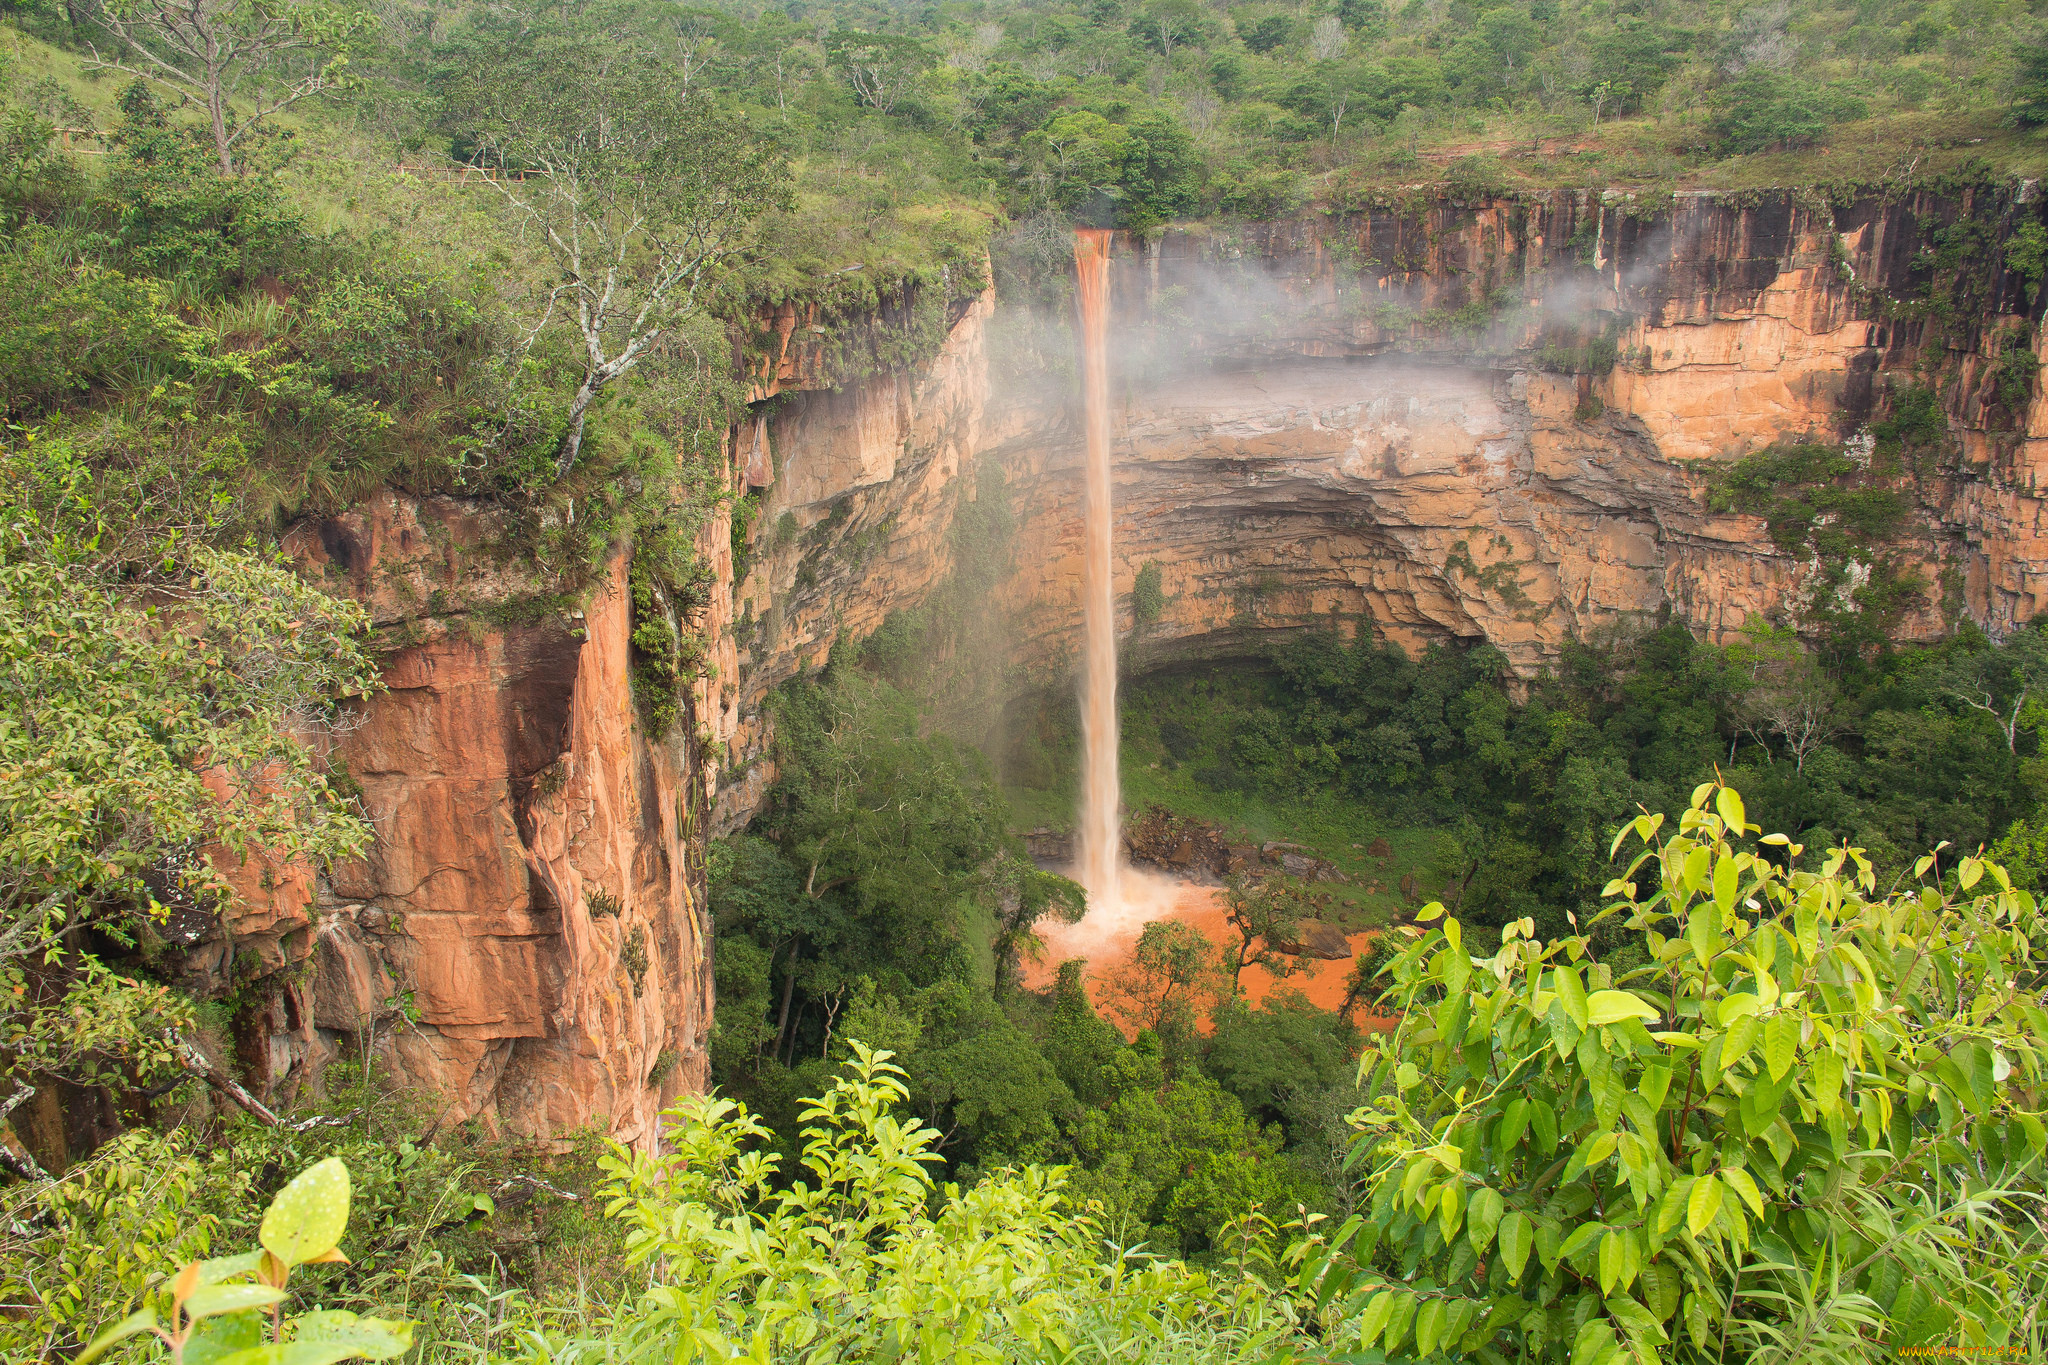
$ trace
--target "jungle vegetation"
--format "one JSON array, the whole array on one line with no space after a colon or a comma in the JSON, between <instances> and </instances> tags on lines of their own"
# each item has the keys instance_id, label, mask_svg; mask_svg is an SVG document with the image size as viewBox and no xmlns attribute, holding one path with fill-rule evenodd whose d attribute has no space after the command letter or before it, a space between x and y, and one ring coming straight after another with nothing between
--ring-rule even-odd
<instances>
[{"instance_id":1,"label":"jungle vegetation","mask_svg":"<svg viewBox=\"0 0 2048 1365\"><path fill-rule=\"evenodd\" d=\"M1525 691L1481 648L1406 654L1366 633L1305 639L1224 678L1155 680L1133 693L1128 732L1208 795L1347 804L1439 838L1448 902L1383 935L1352 992L1392 1030L1279 993L1253 1009L1199 937L1148 929L1105 1017L1078 963L1027 989L1036 922L1082 910L1076 889L1024 855L1010 798L1019 752L986 755L936 722L898 623L776 699L782 776L751 829L714 847L719 1093L678 1104L659 1155L571 1134L568 1153L448 1131L365 1061L340 1061L282 1117L213 1109L238 998L189 992L169 964L229 903L239 859L334 861L373 838L346 773L323 758L392 647L345 585L283 556L285 528L389 488L488 508L529 594L492 610L565 611L628 548L642 720L667 734L702 663L687 623L708 581L698 536L728 497L720 461L758 304L803 300L849 374L930 354L952 303L986 284L992 233L1107 218L1129 228L1357 205L1411 184L1464 196L1520 185L1829 183L2012 171L2037 154L2048 47L2026 4L1509 2L657 7L9 0L0 69L0 1119L47 1091L95 1107L119 1135L55 1172L5 1130L0 1149L0 1352L8 1357L314 1365L342 1359L1219 1360L1870 1360L1921 1345L2041 1351L2042 1219L2040 888L2045 852L2038 633L1892 650L1880 625L1910 585L1878 576L1846 590L1856 610L1714 648L1667 622L1585 643ZM1811 455L1777 451L1720 490L1795 540L1882 529L1881 499L1819 502ZM894 327L839 334L886 304ZM456 627L477 603L423 604Z\"/></svg>"}]
</instances>

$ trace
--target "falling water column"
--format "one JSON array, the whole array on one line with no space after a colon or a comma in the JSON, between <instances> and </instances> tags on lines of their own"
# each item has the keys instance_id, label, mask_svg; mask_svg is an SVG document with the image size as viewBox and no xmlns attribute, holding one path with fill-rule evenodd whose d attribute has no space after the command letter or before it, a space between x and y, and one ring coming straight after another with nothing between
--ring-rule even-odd
<instances>
[{"instance_id":1,"label":"falling water column","mask_svg":"<svg viewBox=\"0 0 2048 1365\"><path fill-rule=\"evenodd\" d=\"M1112 562L1112 501L1106 361L1107 337L1109 230L1083 229L1076 232L1075 248L1080 302L1086 446L1083 612L1085 636L1081 694L1083 756L1077 879L1087 891L1091 913L1120 907L1121 806L1116 688L1116 621Z\"/></svg>"}]
</instances>

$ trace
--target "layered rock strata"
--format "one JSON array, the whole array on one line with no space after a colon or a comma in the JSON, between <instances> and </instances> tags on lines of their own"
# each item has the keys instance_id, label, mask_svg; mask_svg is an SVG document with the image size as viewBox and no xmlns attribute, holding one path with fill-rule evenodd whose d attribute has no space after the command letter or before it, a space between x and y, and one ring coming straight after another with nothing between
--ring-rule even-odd
<instances>
[{"instance_id":1,"label":"layered rock strata","mask_svg":"<svg viewBox=\"0 0 2048 1365\"><path fill-rule=\"evenodd\" d=\"M2037 382L2020 411L2000 402L1987 379L2031 309L2030 288L1994 255L1970 281L1983 315L1939 331L1924 245L1968 211L2007 230L2034 211L2021 204L1863 203L1839 211L1780 198L1750 208L1690 197L1660 209L1563 197L1548 202L1375 214L1312 228L1282 224L1252 239L1169 234L1152 252L1126 257L1122 297L1131 367L1119 428L1120 583L1127 593L1143 565L1157 564L1165 601L1156 619L1127 618L1132 666L1256 652L1275 630L1371 627L1408 646L1451 638L1495 644L1524 675L1554 659L1565 640L1667 609L1714 639L1729 639L1753 613L1798 620L1820 568L1775 545L1761 517L1709 511L1707 484L1725 463L1780 441L1854 442L1898 382L1941 383L1952 447L1934 467L1908 471L1909 525L1888 551L1931 588L1893 629L1907 639L1938 636L1964 615L1999 633L2039 610L2048 560L2036 490L2048 417ZM1014 422L994 453L1014 475L1029 515L1011 595L1022 659L1038 677L1058 677L1072 655L1078 568L1078 428L1069 408ZM1584 360L1604 346L1611 367Z\"/></svg>"}]
</instances>

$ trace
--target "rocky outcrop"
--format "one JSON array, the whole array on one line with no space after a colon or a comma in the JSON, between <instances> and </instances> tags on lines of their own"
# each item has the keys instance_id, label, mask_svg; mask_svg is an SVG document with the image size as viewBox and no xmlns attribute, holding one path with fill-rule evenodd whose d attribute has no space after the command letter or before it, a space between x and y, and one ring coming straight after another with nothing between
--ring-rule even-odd
<instances>
[{"instance_id":1,"label":"rocky outcrop","mask_svg":"<svg viewBox=\"0 0 2048 1365\"><path fill-rule=\"evenodd\" d=\"M388 651L383 691L328 740L338 773L354 784L377 839L367 856L321 874L240 868L246 892L214 967L262 985L238 1024L244 1062L259 1087L274 1096L312 1078L337 1050L372 1052L391 1079L439 1099L438 1127L474 1120L485 1132L552 1137L595 1122L623 1141L647 1141L666 1099L704 1086L712 996L700 842L691 837L704 792L687 740L655 742L640 730L628 675L629 604L622 558L587 595L559 595L491 551L501 529L468 504L381 497L347 515L296 529L287 544L305 572L365 601Z\"/></svg>"},{"instance_id":2,"label":"rocky outcrop","mask_svg":"<svg viewBox=\"0 0 2048 1365\"><path fill-rule=\"evenodd\" d=\"M974 490L960 475L984 445L983 422L989 395L985 334L995 304L992 290L962 302L938 354L914 371L886 368L832 388L799 367L786 376L780 401L763 405L736 434L741 477L754 502L747 560L719 582L729 625L716 645L716 667L701 708L714 746L726 758L711 827L721 833L750 817L773 777L763 705L768 693L803 669L822 666L837 641L868 636L896 609L917 606L947 574L953 561L949 533L954 507Z\"/></svg>"}]
</instances>

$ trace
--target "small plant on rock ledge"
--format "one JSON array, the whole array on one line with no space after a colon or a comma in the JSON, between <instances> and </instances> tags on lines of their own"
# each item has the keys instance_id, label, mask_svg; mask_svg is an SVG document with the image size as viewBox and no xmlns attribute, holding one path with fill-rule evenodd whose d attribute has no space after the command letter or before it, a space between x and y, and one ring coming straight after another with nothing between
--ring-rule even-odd
<instances>
[{"instance_id":1,"label":"small plant on rock ledge","mask_svg":"<svg viewBox=\"0 0 2048 1365\"><path fill-rule=\"evenodd\" d=\"M620 961L629 976L636 1000L642 996L644 979L650 965L646 932L643 926L636 925L621 948Z\"/></svg>"}]
</instances>

